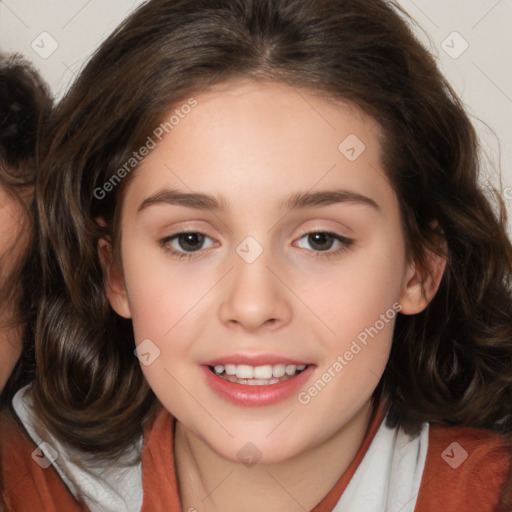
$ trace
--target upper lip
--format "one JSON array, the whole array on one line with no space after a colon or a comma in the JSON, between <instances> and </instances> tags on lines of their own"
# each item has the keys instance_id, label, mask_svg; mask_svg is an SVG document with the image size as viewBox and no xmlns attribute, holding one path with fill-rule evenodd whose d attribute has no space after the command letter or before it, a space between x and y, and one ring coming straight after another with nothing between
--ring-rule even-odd
<instances>
[{"instance_id":1,"label":"upper lip","mask_svg":"<svg viewBox=\"0 0 512 512\"><path fill-rule=\"evenodd\" d=\"M274 365L278 364L295 365L308 365L312 364L302 360L289 358L289 357L272 354L232 354L222 357L218 357L204 362L203 365L212 366L226 364L240 364L252 366Z\"/></svg>"}]
</instances>

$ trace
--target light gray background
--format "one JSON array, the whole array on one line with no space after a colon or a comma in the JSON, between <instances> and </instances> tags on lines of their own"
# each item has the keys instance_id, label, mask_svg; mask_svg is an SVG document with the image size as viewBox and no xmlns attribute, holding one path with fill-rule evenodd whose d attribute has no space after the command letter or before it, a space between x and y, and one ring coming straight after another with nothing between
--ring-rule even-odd
<instances>
[{"instance_id":1,"label":"light gray background","mask_svg":"<svg viewBox=\"0 0 512 512\"><path fill-rule=\"evenodd\" d=\"M415 29L418 36L436 57L442 70L464 102L479 134L482 144L482 157L486 166L482 182L489 180L503 191L509 211L512 211L512 0L398 0L419 25ZM92 53L104 39L130 11L141 4L142 0L0 0L0 50L6 52L21 52L31 60L50 84L56 96L60 97ZM509 219L509 229L512 234L512 223Z\"/></svg>"}]
</instances>

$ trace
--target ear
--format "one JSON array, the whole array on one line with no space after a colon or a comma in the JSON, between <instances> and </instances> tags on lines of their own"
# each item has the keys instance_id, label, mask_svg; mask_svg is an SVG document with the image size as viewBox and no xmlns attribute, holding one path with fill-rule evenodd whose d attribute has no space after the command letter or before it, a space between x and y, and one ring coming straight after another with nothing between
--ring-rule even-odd
<instances>
[{"instance_id":1,"label":"ear","mask_svg":"<svg viewBox=\"0 0 512 512\"><path fill-rule=\"evenodd\" d=\"M98 253L103 272L105 289L107 297L113 309L121 316L125 318L131 318L131 311L122 272L113 256L113 250L111 242L102 237L98 242Z\"/></svg>"},{"instance_id":2,"label":"ear","mask_svg":"<svg viewBox=\"0 0 512 512\"><path fill-rule=\"evenodd\" d=\"M444 255L440 255L435 253L429 249L426 249L425 265L421 268L413 261L409 263L403 278L401 292L399 302L402 306L401 313L410 315L419 313L425 309L434 297L439 287L446 265L446 242L443 236L438 230L437 221L431 227L437 231L438 240L438 244Z\"/></svg>"}]
</instances>

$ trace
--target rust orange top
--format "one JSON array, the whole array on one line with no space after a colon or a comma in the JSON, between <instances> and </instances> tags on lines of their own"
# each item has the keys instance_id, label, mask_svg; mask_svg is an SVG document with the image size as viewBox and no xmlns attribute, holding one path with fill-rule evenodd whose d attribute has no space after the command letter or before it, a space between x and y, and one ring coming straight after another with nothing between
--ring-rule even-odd
<instances>
[{"instance_id":1,"label":"rust orange top","mask_svg":"<svg viewBox=\"0 0 512 512\"><path fill-rule=\"evenodd\" d=\"M503 438L488 431L468 428L431 426L429 430L429 444L422 481L414 512L512 512L512 507L499 508L499 502L511 469L510 453ZM82 512L88 510L83 502L77 502L52 466L44 469L33 461L31 455L36 445L14 419L3 416L0 422L0 439L3 497L7 511L12 512ZM161 406L149 423L145 436L142 457L143 501L142 512L182 512L173 453L174 418ZM312 512L331 512L343 493L368 449L383 420L382 407L372 419L362 444L349 466L332 489L314 508ZM442 454L455 438L469 454L467 461L456 470L443 460Z\"/></svg>"}]
</instances>

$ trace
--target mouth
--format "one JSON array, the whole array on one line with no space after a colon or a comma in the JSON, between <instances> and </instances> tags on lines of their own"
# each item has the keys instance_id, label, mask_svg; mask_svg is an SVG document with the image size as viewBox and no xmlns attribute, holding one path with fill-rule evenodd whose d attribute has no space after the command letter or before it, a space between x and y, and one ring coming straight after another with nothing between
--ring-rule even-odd
<instances>
[{"instance_id":1,"label":"mouth","mask_svg":"<svg viewBox=\"0 0 512 512\"><path fill-rule=\"evenodd\" d=\"M311 365L302 364L298 365L281 363L281 364L253 366L242 364L224 364L208 365L208 368L214 375L232 383L253 386L257 386L274 385L292 379L307 369Z\"/></svg>"},{"instance_id":2,"label":"mouth","mask_svg":"<svg viewBox=\"0 0 512 512\"><path fill-rule=\"evenodd\" d=\"M270 406L293 398L314 376L316 365L294 360L286 360L276 357L262 357L256 358L231 356L224 359L207 362L200 366L206 382L210 389L221 398L235 405L248 407L259 406Z\"/></svg>"}]
</instances>

